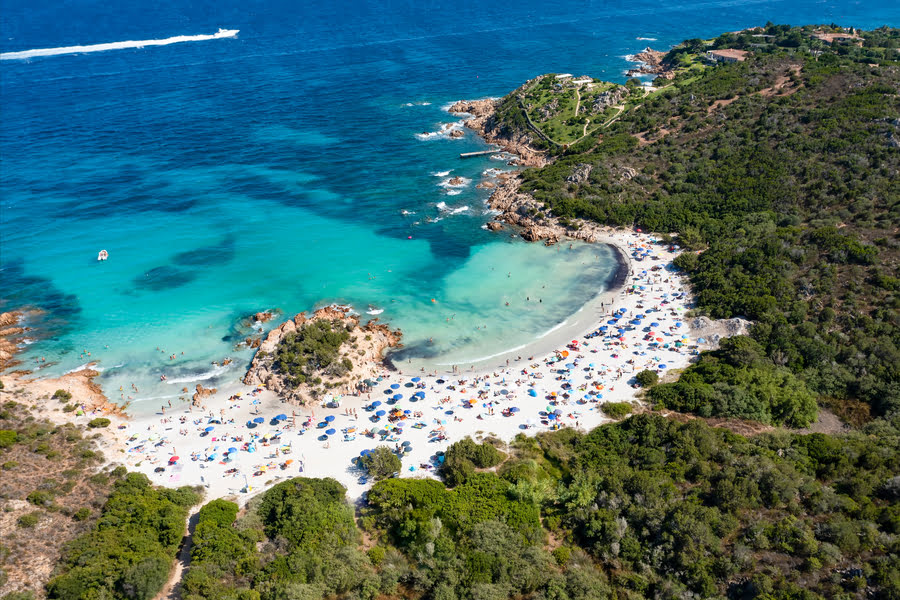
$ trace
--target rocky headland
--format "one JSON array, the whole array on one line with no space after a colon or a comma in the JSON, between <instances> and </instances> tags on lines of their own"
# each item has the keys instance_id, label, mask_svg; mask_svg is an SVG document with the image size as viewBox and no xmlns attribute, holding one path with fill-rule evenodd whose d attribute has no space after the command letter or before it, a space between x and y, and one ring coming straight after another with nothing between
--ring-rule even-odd
<instances>
[{"instance_id":1,"label":"rocky headland","mask_svg":"<svg viewBox=\"0 0 900 600\"><path fill-rule=\"evenodd\" d=\"M654 74L666 79L674 79L675 72L671 65L664 60L666 52L657 51L647 47L641 52L633 56L632 62L640 63L638 67L630 70L626 73L630 77L645 74Z\"/></svg>"},{"instance_id":2,"label":"rocky headland","mask_svg":"<svg viewBox=\"0 0 900 600\"><path fill-rule=\"evenodd\" d=\"M465 122L466 127L476 132L489 143L499 145L502 151L516 155L515 164L522 166L535 167L540 167L545 165L549 162L544 152L535 148L533 144L535 134L529 130L516 130L506 126L497 117L497 110L501 99L484 99L480 100L465 100L457 101L447 109L451 114L470 117Z\"/></svg>"},{"instance_id":3,"label":"rocky headland","mask_svg":"<svg viewBox=\"0 0 900 600\"><path fill-rule=\"evenodd\" d=\"M373 319L361 326L359 316L344 307L328 306L315 311L311 316L301 313L270 331L261 343L243 380L244 384L263 386L279 395L282 399L303 405L329 392L336 394L347 393L357 390L368 379L375 379L383 363L384 353L388 348L400 346L401 333ZM296 332L304 325L323 320L329 321L335 326L347 327L351 336L338 350L340 359L348 359L352 365L346 373L335 375L324 370L311 374L307 382L295 386L291 384L287 375L281 372L275 364L275 356L279 345L286 336Z\"/></svg>"}]
</instances>

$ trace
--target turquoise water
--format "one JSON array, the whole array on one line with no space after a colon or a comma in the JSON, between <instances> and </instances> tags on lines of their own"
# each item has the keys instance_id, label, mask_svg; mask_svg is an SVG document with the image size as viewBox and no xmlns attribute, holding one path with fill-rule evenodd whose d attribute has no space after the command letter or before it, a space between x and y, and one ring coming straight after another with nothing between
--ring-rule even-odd
<instances>
[{"instance_id":1,"label":"turquoise water","mask_svg":"<svg viewBox=\"0 0 900 600\"><path fill-rule=\"evenodd\" d=\"M39 9L17 0L7 3L0 26L0 52L211 33L220 27L241 29L237 38L2 62L0 294L8 308L30 303L48 311L39 325L44 336L23 355L28 365L44 356L48 374L60 374L94 360L104 369L101 383L113 399L119 386L138 385L135 406L158 406L156 398L177 395L182 385L220 385L237 379L251 354L233 347L247 332L237 326L243 316L276 307L288 315L332 302L385 311L378 316L404 332L405 349L393 357L398 363L463 364L526 344L561 323L607 285L616 267L609 248L578 245L547 248L483 230L487 191L474 188L488 168L511 168L487 157L462 161L457 154L486 147L469 133L461 140L419 135L456 120L441 109L454 99L500 96L532 76L547 71L585 73L621 82L629 65L623 58L649 44L661 49L686 37L710 35L766 22L839 22L864 27L900 22L898 7L850 2L779 2L713 1L661 6L649 1L622 3L526 3L467 6L391 3L377 7L352 2L301 8L291 3L224 2L118 7L83 0ZM469 179L463 188L441 187L451 175ZM229 369L210 365L227 357L236 358ZM111 253L108 262L95 261L101 248Z\"/></svg>"}]
</instances>

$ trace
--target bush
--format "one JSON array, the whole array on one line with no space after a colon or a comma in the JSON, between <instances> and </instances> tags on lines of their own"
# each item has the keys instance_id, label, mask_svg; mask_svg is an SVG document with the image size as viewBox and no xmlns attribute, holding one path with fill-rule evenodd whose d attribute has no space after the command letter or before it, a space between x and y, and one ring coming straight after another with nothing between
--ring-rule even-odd
<instances>
[{"instance_id":1,"label":"bush","mask_svg":"<svg viewBox=\"0 0 900 600\"><path fill-rule=\"evenodd\" d=\"M402 468L402 462L398 456L387 446L378 446L370 453L359 458L360 466L365 469L370 476L377 480L380 480L391 476Z\"/></svg>"},{"instance_id":2,"label":"bush","mask_svg":"<svg viewBox=\"0 0 900 600\"><path fill-rule=\"evenodd\" d=\"M36 490L27 495L26 501L36 506L47 506L52 503L53 497L51 493L41 490Z\"/></svg>"},{"instance_id":3,"label":"bush","mask_svg":"<svg viewBox=\"0 0 900 600\"><path fill-rule=\"evenodd\" d=\"M84 521L88 519L91 514L91 510L86 507L82 507L73 514L73 518L77 521Z\"/></svg>"},{"instance_id":4,"label":"bush","mask_svg":"<svg viewBox=\"0 0 900 600\"><path fill-rule=\"evenodd\" d=\"M16 468L17 467L19 463L16 461L7 461L3 463L1 468L6 471L12 470Z\"/></svg>"},{"instance_id":5,"label":"bush","mask_svg":"<svg viewBox=\"0 0 900 600\"><path fill-rule=\"evenodd\" d=\"M108 426L111 422L108 418L99 417L91 420L88 424L88 428L104 428Z\"/></svg>"},{"instance_id":6,"label":"bush","mask_svg":"<svg viewBox=\"0 0 900 600\"><path fill-rule=\"evenodd\" d=\"M642 387L647 388L657 384L659 380L659 376L657 372L653 370L643 370L636 375L635 378L638 384Z\"/></svg>"},{"instance_id":7,"label":"bush","mask_svg":"<svg viewBox=\"0 0 900 600\"><path fill-rule=\"evenodd\" d=\"M608 417L615 419L621 419L631 413L632 408L630 403L626 402L608 402L601 405L601 409Z\"/></svg>"},{"instance_id":8,"label":"bush","mask_svg":"<svg viewBox=\"0 0 900 600\"><path fill-rule=\"evenodd\" d=\"M10 430L0 430L0 449L5 449L13 446L18 440L18 436L17 432Z\"/></svg>"},{"instance_id":9,"label":"bush","mask_svg":"<svg viewBox=\"0 0 900 600\"><path fill-rule=\"evenodd\" d=\"M72 394L68 391L61 389L57 389L54 393L52 397L62 402L66 402L72 398Z\"/></svg>"},{"instance_id":10,"label":"bush","mask_svg":"<svg viewBox=\"0 0 900 600\"><path fill-rule=\"evenodd\" d=\"M468 437L453 444L446 450L441 472L445 482L452 487L463 483L474 473L476 468L489 468L501 463L505 455L488 442L478 444Z\"/></svg>"},{"instance_id":11,"label":"bush","mask_svg":"<svg viewBox=\"0 0 900 600\"><path fill-rule=\"evenodd\" d=\"M24 528L32 528L39 522L40 516L40 512L32 512L27 514L20 516L17 521L18 526Z\"/></svg>"}]
</instances>

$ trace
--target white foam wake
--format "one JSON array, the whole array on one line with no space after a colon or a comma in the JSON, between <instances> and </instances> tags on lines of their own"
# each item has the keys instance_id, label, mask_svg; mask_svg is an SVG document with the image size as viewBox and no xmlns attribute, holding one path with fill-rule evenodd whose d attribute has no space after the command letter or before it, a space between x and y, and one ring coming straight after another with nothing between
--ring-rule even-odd
<instances>
[{"instance_id":1,"label":"white foam wake","mask_svg":"<svg viewBox=\"0 0 900 600\"><path fill-rule=\"evenodd\" d=\"M25 59L36 57L81 53L97 52L110 50L130 48L140 48L148 46L160 46L183 42L202 41L225 38L231 38L236 36L239 30L228 30L220 29L217 33L209 35L178 36L162 39L127 41L78 46L72 46L12 52L0 53L0 59L5 60Z\"/></svg>"},{"instance_id":2,"label":"white foam wake","mask_svg":"<svg viewBox=\"0 0 900 600\"><path fill-rule=\"evenodd\" d=\"M638 37L635 39L639 40L648 41L657 41L657 38L647 37Z\"/></svg>"}]
</instances>

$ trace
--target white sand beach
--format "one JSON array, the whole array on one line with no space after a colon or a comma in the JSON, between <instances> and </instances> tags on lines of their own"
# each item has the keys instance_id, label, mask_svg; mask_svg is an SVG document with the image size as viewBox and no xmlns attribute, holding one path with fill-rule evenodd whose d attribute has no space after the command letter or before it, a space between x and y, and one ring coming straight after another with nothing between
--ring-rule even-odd
<instances>
[{"instance_id":1,"label":"white sand beach","mask_svg":"<svg viewBox=\"0 0 900 600\"><path fill-rule=\"evenodd\" d=\"M501 366L443 374L404 373L381 368L380 378L368 393L327 398L319 407L288 404L266 389L237 384L203 399L203 408L177 404L159 414L129 419L116 418L107 431L107 456L165 486L200 485L207 488L207 498L235 496L239 502L281 480L296 476L333 477L347 487L350 498L357 499L373 484L353 463L361 452L385 444L403 454L401 477L434 477L439 458L436 454L463 437L495 437L507 442L522 432L528 435L558 427L575 427L586 431L608 420L600 410L604 402L634 401L637 391L633 375L645 369L655 369L661 374L687 366L692 356L711 345L692 336L684 315L691 302L685 278L671 267L680 249L659 244L651 235L620 230L609 239L631 258L630 271L622 288L599 295L574 323L582 330L541 355L505 357ZM75 418L81 422L95 416L89 413Z\"/></svg>"}]
</instances>

